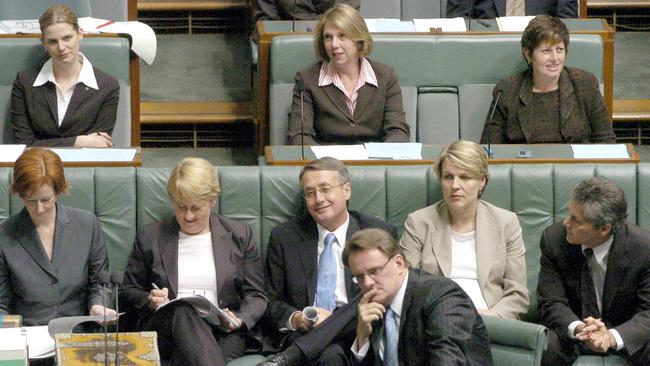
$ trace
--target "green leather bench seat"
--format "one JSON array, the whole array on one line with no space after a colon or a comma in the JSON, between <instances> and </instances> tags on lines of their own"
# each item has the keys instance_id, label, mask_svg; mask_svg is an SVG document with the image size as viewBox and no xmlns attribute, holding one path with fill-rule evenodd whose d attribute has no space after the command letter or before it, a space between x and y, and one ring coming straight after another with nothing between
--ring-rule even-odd
<instances>
[{"instance_id":1,"label":"green leather bench seat","mask_svg":"<svg viewBox=\"0 0 650 366\"><path fill-rule=\"evenodd\" d=\"M121 147L131 146L131 119L130 62L130 47L129 40L124 37L85 37L81 43L81 52L88 57L92 64L104 72L118 79L120 86L120 100L118 106L117 119L112 138L114 145ZM14 143L10 122L10 107L13 82L18 72L25 69L34 69L39 70L49 57L44 50L39 38L28 37L24 38L1 36L0 41L0 58L2 65L0 72L0 143Z\"/></svg>"},{"instance_id":2,"label":"green leather bench seat","mask_svg":"<svg viewBox=\"0 0 650 366\"><path fill-rule=\"evenodd\" d=\"M608 176L623 188L628 199L628 220L650 230L650 192L640 187L650 187L650 163L637 164L530 164L490 166L490 180L483 197L488 201L517 213L521 223L526 249L528 287L532 294L530 311L524 320L534 322L536 310L535 294L539 269L539 238L542 230L554 222L562 220L566 214L570 191L580 180L596 175ZM130 252L137 227L173 214L173 208L167 198L166 183L170 168L66 168L66 175L71 183L70 195L61 195L61 203L95 212L102 224L107 240L111 270L123 270ZM217 168L222 192L214 212L249 223L253 228L256 240L264 253L271 230L276 224L292 219L304 209L298 179L300 167L254 166L228 166ZM442 199L440 187L431 166L350 166L353 193L349 209L364 211L377 216L396 225L401 233L407 214ZM493 344L493 355L497 365L538 365L541 352L546 344L546 329L536 324L490 318L485 321ZM0 168L0 222L22 209L22 200L8 193L11 176L11 168ZM576 365L621 365L619 358L581 357ZM238 365L255 364L239 360Z\"/></svg>"},{"instance_id":3,"label":"green leather bench seat","mask_svg":"<svg viewBox=\"0 0 650 366\"><path fill-rule=\"evenodd\" d=\"M492 89L499 80L521 71L527 67L521 55L520 35L512 34L478 35L397 35L375 34L373 38L375 48L370 57L393 67L397 72L401 86L406 119L411 129L411 140L428 144L448 143L459 138L475 141L479 140L492 98ZM292 102L292 91L296 72L317 62L313 50L313 36L304 34L278 36L273 38L271 47L269 105L270 145L285 145L287 124ZM570 42L567 65L584 69L594 73L602 85L603 81L603 59L604 45L599 35L573 34Z\"/></svg>"}]
</instances>

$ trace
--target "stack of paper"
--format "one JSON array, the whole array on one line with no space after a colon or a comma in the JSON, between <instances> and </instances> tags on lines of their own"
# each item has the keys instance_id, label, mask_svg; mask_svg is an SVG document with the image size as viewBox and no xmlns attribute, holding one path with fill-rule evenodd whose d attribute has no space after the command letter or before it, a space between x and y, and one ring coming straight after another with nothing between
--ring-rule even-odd
<instances>
[{"instance_id":1,"label":"stack of paper","mask_svg":"<svg viewBox=\"0 0 650 366\"><path fill-rule=\"evenodd\" d=\"M626 159L630 158L625 144L572 144L571 146L575 159Z\"/></svg>"},{"instance_id":2,"label":"stack of paper","mask_svg":"<svg viewBox=\"0 0 650 366\"><path fill-rule=\"evenodd\" d=\"M366 160L370 159L387 160L422 160L421 152L422 148L422 143L366 143L363 145L334 145L312 146L310 147L318 159L326 156L335 158L341 160Z\"/></svg>"},{"instance_id":3,"label":"stack of paper","mask_svg":"<svg viewBox=\"0 0 650 366\"><path fill-rule=\"evenodd\" d=\"M0 330L0 365L28 365L27 342L27 337L21 328L4 328Z\"/></svg>"},{"instance_id":4,"label":"stack of paper","mask_svg":"<svg viewBox=\"0 0 650 366\"><path fill-rule=\"evenodd\" d=\"M375 19L365 19L366 24L368 28L369 32L374 33L378 32L382 32L401 33L399 32L408 33L415 32L415 27L412 21L401 21L400 19L386 18L377 18Z\"/></svg>"},{"instance_id":5,"label":"stack of paper","mask_svg":"<svg viewBox=\"0 0 650 366\"><path fill-rule=\"evenodd\" d=\"M507 17L500 17L496 19L497 24L500 31L511 32L523 32L528 24L535 16L509 16Z\"/></svg>"},{"instance_id":6,"label":"stack of paper","mask_svg":"<svg viewBox=\"0 0 650 366\"><path fill-rule=\"evenodd\" d=\"M23 144L0 144L0 162L11 162L11 163L15 162L25 149L27 145Z\"/></svg>"}]
</instances>

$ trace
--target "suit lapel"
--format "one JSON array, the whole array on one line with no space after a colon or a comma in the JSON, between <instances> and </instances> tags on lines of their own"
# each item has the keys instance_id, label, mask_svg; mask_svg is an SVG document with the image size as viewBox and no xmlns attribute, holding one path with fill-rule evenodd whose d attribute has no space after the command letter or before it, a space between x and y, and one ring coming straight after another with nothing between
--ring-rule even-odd
<instances>
[{"instance_id":1,"label":"suit lapel","mask_svg":"<svg viewBox=\"0 0 650 366\"><path fill-rule=\"evenodd\" d=\"M358 292L359 290L358 286L353 284L352 279L352 275L350 270L348 266L344 266L345 283L346 287L346 292L348 300L352 299ZM349 221L348 228L346 234L346 243L352 236L352 235L361 229L358 221L352 214L348 213L349 217Z\"/></svg>"},{"instance_id":2,"label":"suit lapel","mask_svg":"<svg viewBox=\"0 0 650 366\"><path fill-rule=\"evenodd\" d=\"M61 121L61 126L64 126L64 124L70 123L71 114L78 110L80 105L81 105L96 91L82 83L77 83L76 85L67 110L62 122Z\"/></svg>"},{"instance_id":3,"label":"suit lapel","mask_svg":"<svg viewBox=\"0 0 650 366\"><path fill-rule=\"evenodd\" d=\"M519 102L517 106L518 110L516 114L519 123L523 133L527 140L529 141L533 139L533 128L538 119L536 115L536 111L533 107L532 102L532 73L529 69L523 76L519 92Z\"/></svg>"},{"instance_id":4,"label":"suit lapel","mask_svg":"<svg viewBox=\"0 0 650 366\"><path fill-rule=\"evenodd\" d=\"M163 229L165 232L161 234L159 243L161 259L163 270L167 278L170 288L169 298L176 298L178 287L178 251L179 227L175 218L172 218L168 224L163 225Z\"/></svg>"},{"instance_id":5,"label":"suit lapel","mask_svg":"<svg viewBox=\"0 0 650 366\"><path fill-rule=\"evenodd\" d=\"M308 304L313 304L315 296L317 279L318 243L318 232L315 222L310 220L302 226L298 243L296 247L299 256L307 292Z\"/></svg>"},{"instance_id":6,"label":"suit lapel","mask_svg":"<svg viewBox=\"0 0 650 366\"><path fill-rule=\"evenodd\" d=\"M21 216L17 219L18 225L16 232L17 240L25 250L40 267L49 274L56 278L56 274L43 248L35 227L26 209L24 207L19 215Z\"/></svg>"},{"instance_id":7,"label":"suit lapel","mask_svg":"<svg viewBox=\"0 0 650 366\"><path fill-rule=\"evenodd\" d=\"M348 108L345 94L333 84L322 87L325 93L332 103L345 117L351 121L354 119Z\"/></svg>"},{"instance_id":8,"label":"suit lapel","mask_svg":"<svg viewBox=\"0 0 650 366\"><path fill-rule=\"evenodd\" d=\"M613 242L608 255L607 269L603 286L602 303L602 314L607 314L613 301L620 284L630 264L630 260L628 257L628 247L625 239L626 235L626 229L621 229L615 234Z\"/></svg>"},{"instance_id":9,"label":"suit lapel","mask_svg":"<svg viewBox=\"0 0 650 366\"><path fill-rule=\"evenodd\" d=\"M560 76L559 83L559 90L560 94L559 99L560 121L560 126L561 130L566 125L569 118L573 111L576 107L576 99L573 95L574 93L574 89L573 84L566 70L563 70Z\"/></svg>"},{"instance_id":10,"label":"suit lapel","mask_svg":"<svg viewBox=\"0 0 650 366\"><path fill-rule=\"evenodd\" d=\"M215 214L210 216L210 223L211 237L217 282L217 299L221 292L225 278L232 276L232 264L230 260L232 252L232 247L228 244L233 243L232 234L225 229L220 223Z\"/></svg>"},{"instance_id":11,"label":"suit lapel","mask_svg":"<svg viewBox=\"0 0 650 366\"><path fill-rule=\"evenodd\" d=\"M359 120L371 102L375 98L373 98L377 90L377 88L369 84L364 84L358 91L357 101L354 112L354 119Z\"/></svg>"},{"instance_id":12,"label":"suit lapel","mask_svg":"<svg viewBox=\"0 0 650 366\"><path fill-rule=\"evenodd\" d=\"M57 94L56 87L51 81L37 88L34 88L40 92L43 99L46 100L51 117L51 121L54 125L55 130L59 128L58 122L58 106L56 92Z\"/></svg>"},{"instance_id":13,"label":"suit lapel","mask_svg":"<svg viewBox=\"0 0 650 366\"><path fill-rule=\"evenodd\" d=\"M67 253L74 244L76 227L73 227L73 224L70 219L66 209L62 205L57 205L57 210L55 231L52 262L52 266L56 269L65 269L65 258Z\"/></svg>"},{"instance_id":14,"label":"suit lapel","mask_svg":"<svg viewBox=\"0 0 650 366\"><path fill-rule=\"evenodd\" d=\"M451 246L448 244L451 243L451 237L449 225L450 220L449 218L448 211L444 203L438 206L438 214L439 220L434 219L435 229L427 235L430 239L434 257L436 258L443 276L448 277L451 271Z\"/></svg>"},{"instance_id":15,"label":"suit lapel","mask_svg":"<svg viewBox=\"0 0 650 366\"><path fill-rule=\"evenodd\" d=\"M494 219L479 200L476 221L476 239L475 243L477 262L477 268L479 285L481 289L485 289L485 285L494 261L495 245L500 242L496 223Z\"/></svg>"}]
</instances>

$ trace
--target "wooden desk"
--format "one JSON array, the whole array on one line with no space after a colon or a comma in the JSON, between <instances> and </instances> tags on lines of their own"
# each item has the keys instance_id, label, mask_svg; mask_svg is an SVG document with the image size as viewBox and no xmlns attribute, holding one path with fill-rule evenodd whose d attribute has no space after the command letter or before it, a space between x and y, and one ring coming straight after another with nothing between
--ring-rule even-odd
<instances>
[{"instance_id":1,"label":"wooden desk","mask_svg":"<svg viewBox=\"0 0 650 366\"><path fill-rule=\"evenodd\" d=\"M258 21L256 25L259 36L258 43L258 55L257 74L259 91L257 101L258 155L264 154L264 147L269 143L269 94L270 72L270 60L271 44L274 37L282 35L294 34L309 34L315 26L316 21L295 21L296 32L291 32L292 21ZM603 69L604 97L611 118L613 110L614 45L614 29L610 27L605 19L564 19L572 34L597 34L603 39ZM495 20L481 20L481 24L476 21L471 22L472 32L458 33L444 33L447 34L464 34L481 35L508 34L504 32L499 32ZM429 35L432 33L408 33L415 35Z\"/></svg>"},{"instance_id":2,"label":"wooden desk","mask_svg":"<svg viewBox=\"0 0 650 366\"><path fill-rule=\"evenodd\" d=\"M136 152L134 158L130 161L76 161L72 162L63 160L64 167L140 167L142 164L142 153L140 147L135 147ZM14 162L0 162L0 167L14 167ZM69 148L69 150L79 150L74 148Z\"/></svg>"},{"instance_id":3,"label":"wooden desk","mask_svg":"<svg viewBox=\"0 0 650 366\"><path fill-rule=\"evenodd\" d=\"M631 144L626 144L627 150L630 157L626 159L574 159L570 144L548 144L514 145L492 145L492 150L495 158L489 159L489 164L545 164L549 163L558 164L601 163L639 163L639 156ZM309 147L305 146L305 160L301 160L301 146L272 146L265 146L265 156L267 165L303 165L316 158ZM428 165L433 164L444 145L422 145L422 160L344 160L345 165ZM521 150L529 150L533 157L524 159L516 157Z\"/></svg>"}]
</instances>

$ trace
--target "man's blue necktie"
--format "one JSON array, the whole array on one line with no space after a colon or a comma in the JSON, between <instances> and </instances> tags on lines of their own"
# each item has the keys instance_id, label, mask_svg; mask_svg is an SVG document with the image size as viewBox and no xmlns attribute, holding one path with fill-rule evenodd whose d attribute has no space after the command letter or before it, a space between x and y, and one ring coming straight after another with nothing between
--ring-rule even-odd
<instances>
[{"instance_id":1,"label":"man's blue necktie","mask_svg":"<svg viewBox=\"0 0 650 366\"><path fill-rule=\"evenodd\" d=\"M332 247L337 240L335 235L329 232L324 241L324 249L320 256L318 264L317 281L317 288L315 301L315 305L331 312L335 307L335 294L337 279L337 264L334 252Z\"/></svg>"},{"instance_id":2,"label":"man's blue necktie","mask_svg":"<svg viewBox=\"0 0 650 366\"><path fill-rule=\"evenodd\" d=\"M384 321L384 345L383 366L398 366L398 341L399 329L397 325L396 316L395 312L389 307L388 307L385 314Z\"/></svg>"}]
</instances>

